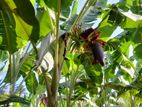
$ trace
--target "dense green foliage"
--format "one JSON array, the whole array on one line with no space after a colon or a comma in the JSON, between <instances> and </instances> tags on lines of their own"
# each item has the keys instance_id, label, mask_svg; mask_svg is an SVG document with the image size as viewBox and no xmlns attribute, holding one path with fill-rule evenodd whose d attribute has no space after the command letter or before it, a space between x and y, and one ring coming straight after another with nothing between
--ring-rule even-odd
<instances>
[{"instance_id":1,"label":"dense green foliage","mask_svg":"<svg viewBox=\"0 0 142 107\"><path fill-rule=\"evenodd\" d=\"M141 83L142 73L142 13L142 0L121 0L110 5L107 0L88 0L82 5L78 0L0 0L0 105L4 105L11 104L15 107L22 107L29 106L36 107L38 104L41 107L84 107L114 107L118 106L123 107L142 107L142 87ZM96 28L100 33L100 39L106 42L104 48L103 46L105 57L104 56L105 66L101 66L100 64L92 64L93 56L91 52L83 45L87 44L80 38L80 33L91 27ZM80 12L77 7L84 5ZM66 35L62 36L61 35L66 33Z\"/></svg>"}]
</instances>

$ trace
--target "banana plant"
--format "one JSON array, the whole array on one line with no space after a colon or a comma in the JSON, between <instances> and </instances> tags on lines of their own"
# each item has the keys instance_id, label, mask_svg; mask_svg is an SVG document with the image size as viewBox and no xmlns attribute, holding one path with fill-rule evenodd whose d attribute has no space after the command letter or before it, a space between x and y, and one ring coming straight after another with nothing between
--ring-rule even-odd
<instances>
[{"instance_id":1,"label":"banana plant","mask_svg":"<svg viewBox=\"0 0 142 107\"><path fill-rule=\"evenodd\" d=\"M45 106L52 107L65 106L69 107L74 106L106 106L104 107L113 106L122 106L127 107L131 106L133 107L141 105L141 66L142 53L141 48L141 22L142 17L141 14L141 0L130 1L132 0L123 1L123 0L111 3L109 0L105 1L101 0L86 0L82 5L80 0L24 0L0 0L0 78L1 96L4 100L0 100L0 104L6 105L13 104L13 106L19 106L23 104L29 105L29 100L31 106ZM82 6L79 12L78 6ZM8 87L8 91L4 90ZM23 96L26 93L30 94ZM125 103L127 99L127 103Z\"/></svg>"}]
</instances>

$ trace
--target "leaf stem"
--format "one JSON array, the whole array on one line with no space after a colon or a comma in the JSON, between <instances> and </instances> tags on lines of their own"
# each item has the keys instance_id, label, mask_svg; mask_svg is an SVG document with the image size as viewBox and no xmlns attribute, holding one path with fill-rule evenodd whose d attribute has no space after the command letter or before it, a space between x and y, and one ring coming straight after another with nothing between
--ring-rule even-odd
<instances>
[{"instance_id":1,"label":"leaf stem","mask_svg":"<svg viewBox=\"0 0 142 107\"><path fill-rule=\"evenodd\" d=\"M58 89L59 77L59 52L58 54L59 50L59 37L58 39L59 35L58 37L59 33L59 20L61 8L61 0L58 0L57 10L58 10L56 14L56 29L55 38L56 36L55 43L55 63L54 68L56 68L52 71L55 71L53 73L51 86L52 96L54 101L54 105L52 106L57 107L58 103L57 105L57 93Z\"/></svg>"},{"instance_id":2,"label":"leaf stem","mask_svg":"<svg viewBox=\"0 0 142 107\"><path fill-rule=\"evenodd\" d=\"M12 94L14 89L13 86L13 79L12 66L12 55L10 53L9 58L9 68L8 72L12 72L10 73L11 75L11 81L12 85L10 91L11 95Z\"/></svg>"},{"instance_id":3,"label":"leaf stem","mask_svg":"<svg viewBox=\"0 0 142 107\"><path fill-rule=\"evenodd\" d=\"M97 29L100 27L103 22L107 17L109 14L111 10L109 10L103 18L101 22L100 22L96 28Z\"/></svg>"},{"instance_id":4,"label":"leaf stem","mask_svg":"<svg viewBox=\"0 0 142 107\"><path fill-rule=\"evenodd\" d=\"M53 105L53 101L54 101L52 96L52 92L50 86L51 88L51 85L49 81L50 81L48 77L47 72L43 67L41 67L43 74L43 75L45 79L46 87L47 91L48 99L50 102L49 101L48 106L51 107Z\"/></svg>"},{"instance_id":5,"label":"leaf stem","mask_svg":"<svg viewBox=\"0 0 142 107\"><path fill-rule=\"evenodd\" d=\"M38 60L38 51L34 42L32 40L31 43L33 47L34 51L35 49L36 56L36 60Z\"/></svg>"},{"instance_id":6,"label":"leaf stem","mask_svg":"<svg viewBox=\"0 0 142 107\"><path fill-rule=\"evenodd\" d=\"M85 8L88 3L90 0L86 0L86 1L83 7L75 21L70 29L70 31L72 31L76 25L78 23L79 23L80 18L84 15L84 12L86 8ZM87 7L87 9L88 9L88 8ZM86 11L87 11L87 10L86 9Z\"/></svg>"}]
</instances>

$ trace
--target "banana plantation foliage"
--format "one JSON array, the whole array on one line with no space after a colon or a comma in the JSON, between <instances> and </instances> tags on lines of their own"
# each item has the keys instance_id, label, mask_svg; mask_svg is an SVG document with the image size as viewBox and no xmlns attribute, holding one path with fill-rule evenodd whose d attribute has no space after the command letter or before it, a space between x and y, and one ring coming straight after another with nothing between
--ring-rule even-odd
<instances>
[{"instance_id":1,"label":"banana plantation foliage","mask_svg":"<svg viewBox=\"0 0 142 107\"><path fill-rule=\"evenodd\" d=\"M67 0L0 0L0 106L4 107L77 107L142 107L142 31L142 0Z\"/></svg>"}]
</instances>

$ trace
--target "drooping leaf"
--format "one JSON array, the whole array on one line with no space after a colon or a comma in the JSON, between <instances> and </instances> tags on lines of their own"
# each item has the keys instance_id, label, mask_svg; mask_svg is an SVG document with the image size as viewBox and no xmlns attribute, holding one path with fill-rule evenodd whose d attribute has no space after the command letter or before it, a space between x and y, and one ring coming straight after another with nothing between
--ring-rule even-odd
<instances>
[{"instance_id":1,"label":"drooping leaf","mask_svg":"<svg viewBox=\"0 0 142 107\"><path fill-rule=\"evenodd\" d=\"M4 51L0 50L0 62L1 62L5 61L8 57L8 55L7 51Z\"/></svg>"},{"instance_id":2,"label":"drooping leaf","mask_svg":"<svg viewBox=\"0 0 142 107\"><path fill-rule=\"evenodd\" d=\"M135 70L135 66L134 65L132 61L131 63L131 61L128 57L123 54L123 56L122 54L123 59L121 63L121 64L127 68L131 68L132 66L133 70Z\"/></svg>"},{"instance_id":3,"label":"drooping leaf","mask_svg":"<svg viewBox=\"0 0 142 107\"><path fill-rule=\"evenodd\" d=\"M73 2L73 6L71 16L73 16L77 13L78 1L79 0L74 0Z\"/></svg>"},{"instance_id":4,"label":"drooping leaf","mask_svg":"<svg viewBox=\"0 0 142 107\"><path fill-rule=\"evenodd\" d=\"M37 86L37 89L36 89L36 94L32 96L31 101L34 104L36 103L35 99L37 99L38 97L41 97L42 94L46 91L46 88L45 85L41 84ZM39 96L40 95L40 96Z\"/></svg>"},{"instance_id":5,"label":"drooping leaf","mask_svg":"<svg viewBox=\"0 0 142 107\"><path fill-rule=\"evenodd\" d=\"M70 13L70 10L69 5L70 7L73 1L74 0L72 0L61 0L61 12L63 16L68 17ZM58 10L57 11L58 7L58 0L44 0L45 4L54 11L57 12Z\"/></svg>"},{"instance_id":6,"label":"drooping leaf","mask_svg":"<svg viewBox=\"0 0 142 107\"><path fill-rule=\"evenodd\" d=\"M116 66L112 65L111 65L107 67L104 72L105 72L105 76L106 80L110 80L109 79L114 77L115 70Z\"/></svg>"},{"instance_id":7,"label":"drooping leaf","mask_svg":"<svg viewBox=\"0 0 142 107\"><path fill-rule=\"evenodd\" d=\"M11 96L7 96L8 98L6 100L0 101L0 105L8 104L13 102L20 103L28 105L30 105L30 101L24 98L18 96L12 95Z\"/></svg>"},{"instance_id":8,"label":"drooping leaf","mask_svg":"<svg viewBox=\"0 0 142 107\"><path fill-rule=\"evenodd\" d=\"M25 77L26 77L27 73L30 72L34 65L35 56L33 55L34 56L30 55L27 57L27 60L25 60L20 69L20 74L24 75L22 76Z\"/></svg>"},{"instance_id":9,"label":"drooping leaf","mask_svg":"<svg viewBox=\"0 0 142 107\"><path fill-rule=\"evenodd\" d=\"M134 1L133 0L133 5L132 5L130 10L134 13L137 14L142 14L142 12L140 11L142 8L140 5L141 5L141 1L140 3L138 0Z\"/></svg>"},{"instance_id":10,"label":"drooping leaf","mask_svg":"<svg viewBox=\"0 0 142 107\"><path fill-rule=\"evenodd\" d=\"M134 81L130 83L130 87L131 86L136 89L138 89L138 90L142 88L141 81L142 83L141 76L138 76Z\"/></svg>"},{"instance_id":11,"label":"drooping leaf","mask_svg":"<svg viewBox=\"0 0 142 107\"><path fill-rule=\"evenodd\" d=\"M118 90L118 91L121 90L125 89L126 86L125 85L112 83L111 82L106 84L105 83L105 87L109 87L113 89Z\"/></svg>"},{"instance_id":12,"label":"drooping leaf","mask_svg":"<svg viewBox=\"0 0 142 107\"><path fill-rule=\"evenodd\" d=\"M128 56L129 54L129 48L132 43L133 42L124 42L123 44L122 42L121 49L122 53L123 53Z\"/></svg>"},{"instance_id":13,"label":"drooping leaf","mask_svg":"<svg viewBox=\"0 0 142 107\"><path fill-rule=\"evenodd\" d=\"M35 73L31 71L29 75L26 80L26 86L28 90L29 92L30 90L30 93L34 95L35 93L36 95L36 91L38 84L37 80L36 75Z\"/></svg>"},{"instance_id":14,"label":"drooping leaf","mask_svg":"<svg viewBox=\"0 0 142 107\"><path fill-rule=\"evenodd\" d=\"M124 1L119 1L121 2L117 3L119 8L123 10L124 11L128 11L131 5L132 5L132 1L130 0L122 0ZM129 3L129 1L130 1L130 2Z\"/></svg>"},{"instance_id":15,"label":"drooping leaf","mask_svg":"<svg viewBox=\"0 0 142 107\"><path fill-rule=\"evenodd\" d=\"M121 26L121 27L125 29L132 28L136 28L142 24L142 22L140 19L139 21L137 17L139 17L137 15L133 15L133 14L129 12L123 13L122 11L122 15L123 14L127 17L125 21Z\"/></svg>"},{"instance_id":16,"label":"drooping leaf","mask_svg":"<svg viewBox=\"0 0 142 107\"><path fill-rule=\"evenodd\" d=\"M57 8L58 0L44 0L45 4L50 8L55 11L57 11ZM39 0L41 1L43 0Z\"/></svg>"},{"instance_id":17,"label":"drooping leaf","mask_svg":"<svg viewBox=\"0 0 142 107\"><path fill-rule=\"evenodd\" d=\"M39 25L37 19L36 20L34 10L32 5L29 0L24 1L20 0L22 1L11 0L13 1L6 0L8 1L4 0L6 1L2 1L1 4L2 9L0 15L2 25L1 23L1 28L0 33L2 40L1 48L7 50L11 53L14 53L17 49L22 47L26 44L28 40L31 40L34 44L39 38Z\"/></svg>"},{"instance_id":18,"label":"drooping leaf","mask_svg":"<svg viewBox=\"0 0 142 107\"><path fill-rule=\"evenodd\" d=\"M113 6L109 14L108 22L112 24L113 26L113 24L120 25L123 21L124 23L125 17L119 12L117 7Z\"/></svg>"},{"instance_id":19,"label":"drooping leaf","mask_svg":"<svg viewBox=\"0 0 142 107\"><path fill-rule=\"evenodd\" d=\"M109 50L107 51L111 50L110 51L117 49L120 45L120 40L115 38L108 40L105 46L105 50Z\"/></svg>"},{"instance_id":20,"label":"drooping leaf","mask_svg":"<svg viewBox=\"0 0 142 107\"><path fill-rule=\"evenodd\" d=\"M95 84L101 84L102 82L102 75L103 77L101 65L97 64L95 65L91 65L89 64L88 66L84 66L85 70L87 74Z\"/></svg>"},{"instance_id":21,"label":"drooping leaf","mask_svg":"<svg viewBox=\"0 0 142 107\"><path fill-rule=\"evenodd\" d=\"M45 66L44 69L46 66L46 70L48 67L48 70L52 70L51 69L53 65L53 60L52 56L48 51L52 49L50 48L54 45L50 43L54 42L52 40L54 37L50 35L48 35L48 36L44 38L41 42L41 45L38 52L38 60L36 60L36 65L38 66L43 62L48 62L49 66L47 67L45 63L42 64ZM44 61L41 60L45 59L44 60Z\"/></svg>"},{"instance_id":22,"label":"drooping leaf","mask_svg":"<svg viewBox=\"0 0 142 107\"><path fill-rule=\"evenodd\" d=\"M66 61L65 62L62 68L62 72L65 77L68 77L71 73L69 70L69 66L68 65L70 64L68 60ZM67 65L67 63L68 63L68 64Z\"/></svg>"},{"instance_id":23,"label":"drooping leaf","mask_svg":"<svg viewBox=\"0 0 142 107\"><path fill-rule=\"evenodd\" d=\"M100 28L98 28L101 33L100 32L100 37L105 40L107 40L111 35L117 27L116 25L112 25L111 23L108 23L109 16L110 10L108 10L103 13L103 17L104 19L99 23L101 23L99 27Z\"/></svg>"},{"instance_id":24,"label":"drooping leaf","mask_svg":"<svg viewBox=\"0 0 142 107\"><path fill-rule=\"evenodd\" d=\"M39 24L35 16L34 8L29 0L24 0L26 1L20 0L14 0L14 2L16 6L15 10L14 8L14 12L15 14L14 15L16 23L16 31L18 36L22 37L26 37L32 41L32 42L36 43L36 42L39 38Z\"/></svg>"},{"instance_id":25,"label":"drooping leaf","mask_svg":"<svg viewBox=\"0 0 142 107\"><path fill-rule=\"evenodd\" d=\"M142 30L141 32L142 27L139 27L139 25L133 33L132 41L135 43L142 43Z\"/></svg>"},{"instance_id":26,"label":"drooping leaf","mask_svg":"<svg viewBox=\"0 0 142 107\"><path fill-rule=\"evenodd\" d=\"M68 18L70 14L70 10L71 11L69 6L67 7L62 9L61 14L63 16L65 17L63 18Z\"/></svg>"},{"instance_id":27,"label":"drooping leaf","mask_svg":"<svg viewBox=\"0 0 142 107\"><path fill-rule=\"evenodd\" d=\"M14 19L9 7L8 6L4 1L1 1L0 6L2 9L0 11L0 35L1 41L0 48L4 50L8 50L10 54L11 53L14 53L17 49L16 37L17 35L14 29L15 29L15 24Z\"/></svg>"},{"instance_id":28,"label":"drooping leaf","mask_svg":"<svg viewBox=\"0 0 142 107\"><path fill-rule=\"evenodd\" d=\"M107 6L107 1L102 0L98 0L96 3L97 6L101 8L105 8L106 4ZM95 0L91 0L93 1Z\"/></svg>"},{"instance_id":29,"label":"drooping leaf","mask_svg":"<svg viewBox=\"0 0 142 107\"><path fill-rule=\"evenodd\" d=\"M141 43L137 45L134 49L134 55L137 60L141 62L142 60L142 44Z\"/></svg>"},{"instance_id":30,"label":"drooping leaf","mask_svg":"<svg viewBox=\"0 0 142 107\"><path fill-rule=\"evenodd\" d=\"M38 8L37 10L37 14L38 20L40 24L40 37L44 37L48 35L47 34L53 29L53 24L52 19L50 15L50 11L49 13L48 9L46 10L43 8Z\"/></svg>"},{"instance_id":31,"label":"drooping leaf","mask_svg":"<svg viewBox=\"0 0 142 107\"><path fill-rule=\"evenodd\" d=\"M120 51L121 50L116 50L111 54L110 59L111 63L113 64L118 63L119 65L119 63L122 59L122 55Z\"/></svg>"},{"instance_id":32,"label":"drooping leaf","mask_svg":"<svg viewBox=\"0 0 142 107\"><path fill-rule=\"evenodd\" d=\"M64 23L60 26L62 30L69 31L71 27L76 19L78 15L75 15L70 18Z\"/></svg>"},{"instance_id":33,"label":"drooping leaf","mask_svg":"<svg viewBox=\"0 0 142 107\"><path fill-rule=\"evenodd\" d=\"M9 65L9 61L5 61L7 60L0 62L0 66L1 64L0 69L0 74L2 77L0 79L0 84L3 83L3 79L4 80L6 75L8 71Z\"/></svg>"},{"instance_id":34,"label":"drooping leaf","mask_svg":"<svg viewBox=\"0 0 142 107\"><path fill-rule=\"evenodd\" d=\"M80 22L83 28L85 29L89 28L93 26L98 17L102 12L101 8L99 8L96 6L91 6L82 18L82 20Z\"/></svg>"}]
</instances>

